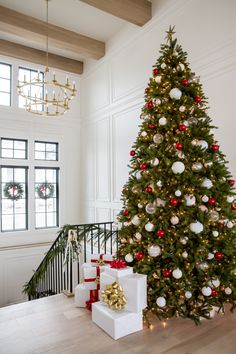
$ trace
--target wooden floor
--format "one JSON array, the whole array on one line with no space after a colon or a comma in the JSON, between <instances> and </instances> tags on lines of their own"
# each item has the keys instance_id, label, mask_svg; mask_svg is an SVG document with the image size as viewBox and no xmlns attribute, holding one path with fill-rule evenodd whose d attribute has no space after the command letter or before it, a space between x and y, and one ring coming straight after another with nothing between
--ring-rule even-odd
<instances>
[{"instance_id":1,"label":"wooden floor","mask_svg":"<svg viewBox=\"0 0 236 354\"><path fill-rule=\"evenodd\" d=\"M124 354L236 354L236 315L228 312L224 315L218 315L211 321L204 321L201 326L196 327L191 321L180 319L169 320L166 329L161 322L155 321L152 330L146 328L142 331L115 341L107 335L91 321L91 313L84 309L75 308L73 298L67 298L63 295L57 295L51 297L6 307L0 309L0 354Z\"/></svg>"}]
</instances>

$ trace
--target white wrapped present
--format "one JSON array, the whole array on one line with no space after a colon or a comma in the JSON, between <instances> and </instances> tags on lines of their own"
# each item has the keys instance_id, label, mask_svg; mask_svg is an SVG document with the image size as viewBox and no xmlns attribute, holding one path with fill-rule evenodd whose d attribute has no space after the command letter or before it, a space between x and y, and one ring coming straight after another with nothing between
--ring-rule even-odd
<instances>
[{"instance_id":1,"label":"white wrapped present","mask_svg":"<svg viewBox=\"0 0 236 354\"><path fill-rule=\"evenodd\" d=\"M101 302L97 302L92 304L92 321L95 323L114 339L116 340L120 338L143 329L143 322L142 313L133 313L126 310L115 311L110 309L107 305Z\"/></svg>"},{"instance_id":2,"label":"white wrapped present","mask_svg":"<svg viewBox=\"0 0 236 354\"><path fill-rule=\"evenodd\" d=\"M144 309L147 307L147 275L140 274L136 273L132 274L129 274L123 277L119 278L119 283L121 286L125 295L127 302L126 306L125 304L125 309L132 312L139 313Z\"/></svg>"},{"instance_id":3,"label":"white wrapped present","mask_svg":"<svg viewBox=\"0 0 236 354\"><path fill-rule=\"evenodd\" d=\"M85 307L86 305L86 300L87 302L90 298L90 290L87 289L84 284L78 284L75 288L74 292L75 294L75 306L80 307Z\"/></svg>"},{"instance_id":4,"label":"white wrapped present","mask_svg":"<svg viewBox=\"0 0 236 354\"><path fill-rule=\"evenodd\" d=\"M113 261L114 257L112 255L102 254L92 254L88 257L88 261L92 263L92 264L96 266L97 265L108 265Z\"/></svg>"},{"instance_id":5,"label":"white wrapped present","mask_svg":"<svg viewBox=\"0 0 236 354\"><path fill-rule=\"evenodd\" d=\"M107 268L101 273L100 278L100 288L101 290L105 290L106 289L106 285L109 285L117 281L119 283L120 278L133 273L133 268L131 267L128 267L120 269L112 268Z\"/></svg>"},{"instance_id":6,"label":"white wrapped present","mask_svg":"<svg viewBox=\"0 0 236 354\"><path fill-rule=\"evenodd\" d=\"M100 288L100 267L98 266L96 267L85 267L83 268L84 278L84 284L86 289L91 290L99 290Z\"/></svg>"}]
</instances>

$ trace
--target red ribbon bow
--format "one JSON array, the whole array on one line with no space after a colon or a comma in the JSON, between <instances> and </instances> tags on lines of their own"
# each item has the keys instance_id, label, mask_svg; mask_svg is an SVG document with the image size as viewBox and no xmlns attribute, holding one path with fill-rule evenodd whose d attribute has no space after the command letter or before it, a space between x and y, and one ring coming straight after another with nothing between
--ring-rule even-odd
<instances>
[{"instance_id":1,"label":"red ribbon bow","mask_svg":"<svg viewBox=\"0 0 236 354\"><path fill-rule=\"evenodd\" d=\"M112 267L110 268L122 269L127 267L125 261L123 260L113 260L110 265Z\"/></svg>"},{"instance_id":2,"label":"red ribbon bow","mask_svg":"<svg viewBox=\"0 0 236 354\"><path fill-rule=\"evenodd\" d=\"M98 301L98 291L96 290L91 290L90 293L90 299L87 301L86 301L85 305L86 303L86 309L90 311L92 311L92 303L94 303Z\"/></svg>"}]
</instances>

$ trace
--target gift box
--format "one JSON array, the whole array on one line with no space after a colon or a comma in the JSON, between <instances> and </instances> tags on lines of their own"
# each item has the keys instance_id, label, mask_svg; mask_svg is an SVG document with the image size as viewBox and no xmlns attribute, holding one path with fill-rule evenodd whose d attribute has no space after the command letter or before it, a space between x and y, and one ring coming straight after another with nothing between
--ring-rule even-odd
<instances>
[{"instance_id":1,"label":"gift box","mask_svg":"<svg viewBox=\"0 0 236 354\"><path fill-rule=\"evenodd\" d=\"M87 263L83 263L82 268L82 274L84 278L84 269L86 268L97 267L99 266L100 270L100 273L104 271L104 270L111 265L107 264L103 265L98 265L99 264L95 263L85 262Z\"/></svg>"},{"instance_id":2,"label":"gift box","mask_svg":"<svg viewBox=\"0 0 236 354\"><path fill-rule=\"evenodd\" d=\"M75 306L80 307L85 307L86 305L86 300L87 302L90 298L90 290L87 289L84 284L78 284L75 288L74 292L75 294Z\"/></svg>"},{"instance_id":3,"label":"gift box","mask_svg":"<svg viewBox=\"0 0 236 354\"><path fill-rule=\"evenodd\" d=\"M122 269L106 268L104 271L100 276L100 288L101 290L105 290L106 289L106 285L109 285L117 281L119 283L120 278L133 273L133 268L131 267L127 267Z\"/></svg>"},{"instance_id":4,"label":"gift box","mask_svg":"<svg viewBox=\"0 0 236 354\"><path fill-rule=\"evenodd\" d=\"M90 262L95 265L95 266L99 264L100 265L108 265L113 261L113 257L112 255L102 254L91 254L89 258L89 262Z\"/></svg>"},{"instance_id":5,"label":"gift box","mask_svg":"<svg viewBox=\"0 0 236 354\"><path fill-rule=\"evenodd\" d=\"M91 290L99 290L100 288L100 267L98 266L96 267L85 267L83 268L84 278L84 284L86 289Z\"/></svg>"},{"instance_id":6,"label":"gift box","mask_svg":"<svg viewBox=\"0 0 236 354\"><path fill-rule=\"evenodd\" d=\"M139 313L144 309L147 307L147 275L140 274L136 273L132 274L129 274L123 277L119 278L119 283L121 286L125 295L126 301L127 299L127 304L125 305L125 309L132 312Z\"/></svg>"},{"instance_id":7,"label":"gift box","mask_svg":"<svg viewBox=\"0 0 236 354\"><path fill-rule=\"evenodd\" d=\"M120 338L143 329L143 322L142 313L133 313L126 310L115 311L110 309L108 306L101 302L97 302L92 304L92 321L95 323L114 339L116 340Z\"/></svg>"}]
</instances>

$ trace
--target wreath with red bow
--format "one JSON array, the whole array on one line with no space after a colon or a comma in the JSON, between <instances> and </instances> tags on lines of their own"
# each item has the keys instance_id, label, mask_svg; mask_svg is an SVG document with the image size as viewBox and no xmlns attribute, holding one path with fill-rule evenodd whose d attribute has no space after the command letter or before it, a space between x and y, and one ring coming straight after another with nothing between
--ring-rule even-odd
<instances>
[{"instance_id":1,"label":"wreath with red bow","mask_svg":"<svg viewBox=\"0 0 236 354\"><path fill-rule=\"evenodd\" d=\"M51 183L46 182L41 184L36 187L36 192L39 198L42 199L48 199L52 197L54 193L54 185Z\"/></svg>"},{"instance_id":2,"label":"wreath with red bow","mask_svg":"<svg viewBox=\"0 0 236 354\"><path fill-rule=\"evenodd\" d=\"M24 189L22 184L17 182L14 182L10 181L12 182L7 182L4 187L3 191L4 197L13 201L16 201L22 198L24 193Z\"/></svg>"}]
</instances>

